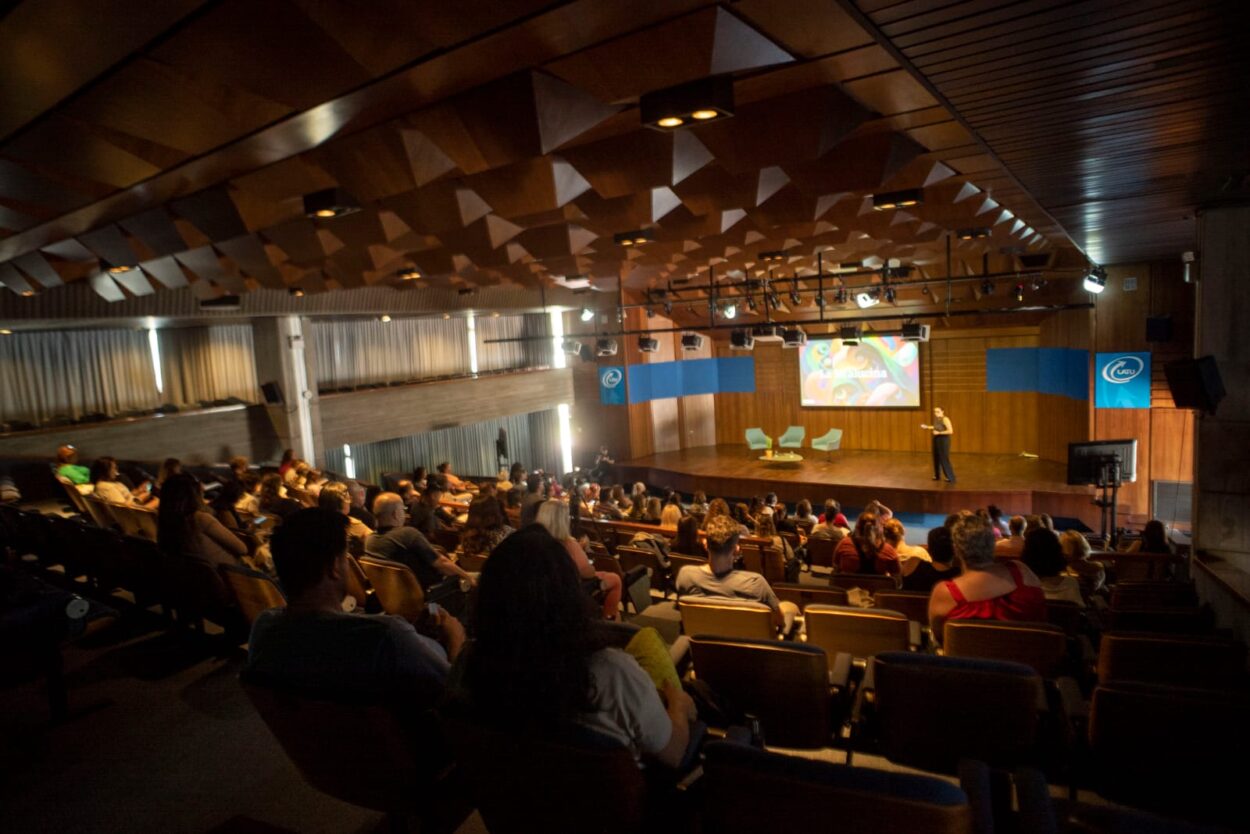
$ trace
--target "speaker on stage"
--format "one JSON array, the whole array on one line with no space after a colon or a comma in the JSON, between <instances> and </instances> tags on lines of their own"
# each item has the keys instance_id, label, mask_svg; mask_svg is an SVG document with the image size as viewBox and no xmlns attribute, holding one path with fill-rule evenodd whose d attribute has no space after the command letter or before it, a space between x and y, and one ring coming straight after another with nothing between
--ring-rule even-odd
<instances>
[{"instance_id":1,"label":"speaker on stage","mask_svg":"<svg viewBox=\"0 0 1250 834\"><path fill-rule=\"evenodd\" d=\"M1189 359L1170 362L1164 368L1170 390L1176 407L1197 409L1213 414L1226 393L1214 356L1207 356L1196 359Z\"/></svg>"},{"instance_id":2,"label":"speaker on stage","mask_svg":"<svg viewBox=\"0 0 1250 834\"><path fill-rule=\"evenodd\" d=\"M506 461L508 458L507 433L505 428L500 427L496 441L495 440L497 458L502 462Z\"/></svg>"}]
</instances>

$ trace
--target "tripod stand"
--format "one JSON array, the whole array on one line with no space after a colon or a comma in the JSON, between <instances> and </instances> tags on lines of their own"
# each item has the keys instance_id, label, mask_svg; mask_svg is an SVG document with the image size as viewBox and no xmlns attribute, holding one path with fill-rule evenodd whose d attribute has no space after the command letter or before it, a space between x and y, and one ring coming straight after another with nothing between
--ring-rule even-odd
<instances>
[{"instance_id":1,"label":"tripod stand","mask_svg":"<svg viewBox=\"0 0 1250 834\"><path fill-rule=\"evenodd\" d=\"M1114 550L1118 543L1117 520L1117 509L1118 491L1122 482L1121 477L1121 462L1118 455L1099 457L1097 463L1099 472L1096 487L1101 490L1101 495L1092 502L1101 508L1101 534L1104 540L1109 541L1110 548Z\"/></svg>"}]
</instances>

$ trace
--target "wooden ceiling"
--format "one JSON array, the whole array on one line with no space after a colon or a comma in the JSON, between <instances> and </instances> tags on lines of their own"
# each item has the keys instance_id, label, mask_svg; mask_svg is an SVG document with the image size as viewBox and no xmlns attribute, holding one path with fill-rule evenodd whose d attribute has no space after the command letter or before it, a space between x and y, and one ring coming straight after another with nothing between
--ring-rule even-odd
<instances>
[{"instance_id":1,"label":"wooden ceiling","mask_svg":"<svg viewBox=\"0 0 1250 834\"><path fill-rule=\"evenodd\" d=\"M1195 208L1205 202L1239 194L1244 199L1250 163L1249 55L1242 40L1250 28L1245 0L963 0L959 2L915 2L908 0L854 0L854 4L888 42L935 87L1010 171L1096 263L1113 263L1159 257L1173 258L1196 247Z\"/></svg>"},{"instance_id":2,"label":"wooden ceiling","mask_svg":"<svg viewBox=\"0 0 1250 834\"><path fill-rule=\"evenodd\" d=\"M860 3L863 11L828 0L570 0L428 0L118 0L105 11L93 0L25 0L0 19L0 77L23 79L0 102L0 282L19 295L82 280L109 301L189 286L198 297L299 286L307 291L386 285L408 288L398 273L416 266L428 287L567 284L641 293L692 276L730 281L765 274L810 276L817 262L900 260L919 276L946 276L949 233L969 226L992 229L988 239L950 242L954 275L1017 270L1021 253L1048 253L1054 269L1083 264L1064 229L1108 235L1118 226L1092 227L1075 201L1090 188L1132 184L1132 178L1082 153L1078 134L1045 134L1029 126L1027 77L999 95L976 68L981 49L949 47L966 62L944 74L926 60L933 38L978 31L968 21L1002 6L1052 7L1059 3ZM641 128L636 104L643 93L720 73L734 77L735 117L670 134ZM1167 137L1223 128L1185 125L1179 104L1164 128L1152 131L1145 118L1136 120L1147 147L1105 137L1095 151L1176 162ZM340 186L363 205L355 215L315 221L303 216L303 194ZM921 68L991 145L990 150L901 63L891 44ZM872 193L923 187L924 204L904 211L873 212ZM633 248L613 244L613 233L646 228L656 240ZM920 10L977 7L937 24ZM1011 66L1008 36L998 42L999 65ZM995 133L994 109L1017 127ZM784 249L784 260L765 265L759 253ZM101 270L109 264L142 267L116 276ZM1163 7L1159 2L1107 3L1086 5ZM1063 104L1046 100L1052 126ZM1088 104L1087 134L1100 105Z\"/></svg>"}]
</instances>

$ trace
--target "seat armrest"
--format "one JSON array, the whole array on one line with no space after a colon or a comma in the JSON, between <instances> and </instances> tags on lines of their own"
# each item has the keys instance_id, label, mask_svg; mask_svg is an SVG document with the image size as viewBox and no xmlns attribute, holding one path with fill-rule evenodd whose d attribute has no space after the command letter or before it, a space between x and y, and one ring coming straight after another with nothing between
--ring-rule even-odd
<instances>
[{"instance_id":1,"label":"seat armrest","mask_svg":"<svg viewBox=\"0 0 1250 834\"><path fill-rule=\"evenodd\" d=\"M1087 721L1089 716L1089 702L1083 698L1077 681L1073 677L1064 676L1058 678L1055 683L1065 715L1069 721L1076 720Z\"/></svg>"},{"instance_id":2,"label":"seat armrest","mask_svg":"<svg viewBox=\"0 0 1250 834\"><path fill-rule=\"evenodd\" d=\"M834 655L832 664L829 670L829 685L840 692L845 692L849 684L851 671L853 666L853 659L851 653L839 652Z\"/></svg>"},{"instance_id":3,"label":"seat armrest","mask_svg":"<svg viewBox=\"0 0 1250 834\"><path fill-rule=\"evenodd\" d=\"M921 625L918 621L910 620L908 622L909 627L908 638L910 650L915 651L921 647L922 643L922 634Z\"/></svg>"},{"instance_id":4,"label":"seat armrest","mask_svg":"<svg viewBox=\"0 0 1250 834\"><path fill-rule=\"evenodd\" d=\"M687 664L690 654L690 637L684 634L679 636L669 647L670 656L680 676L683 666Z\"/></svg>"},{"instance_id":5,"label":"seat armrest","mask_svg":"<svg viewBox=\"0 0 1250 834\"><path fill-rule=\"evenodd\" d=\"M994 810L993 787L990 769L985 762L971 759L960 759L957 766L957 772L960 787L968 797L973 819L973 833L978 834L994 834Z\"/></svg>"},{"instance_id":6,"label":"seat armrest","mask_svg":"<svg viewBox=\"0 0 1250 834\"><path fill-rule=\"evenodd\" d=\"M1058 826L1048 785L1042 772L1031 768L1020 768L1014 775L1014 779L1018 809L1016 830L1021 834L1057 834Z\"/></svg>"}]
</instances>

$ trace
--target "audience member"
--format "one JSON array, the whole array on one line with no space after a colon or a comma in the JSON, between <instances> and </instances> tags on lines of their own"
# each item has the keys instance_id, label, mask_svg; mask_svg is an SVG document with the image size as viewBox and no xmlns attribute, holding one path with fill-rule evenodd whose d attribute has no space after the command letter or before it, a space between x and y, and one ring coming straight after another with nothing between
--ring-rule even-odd
<instances>
[{"instance_id":1,"label":"audience member","mask_svg":"<svg viewBox=\"0 0 1250 834\"><path fill-rule=\"evenodd\" d=\"M931 529L927 537L927 551L930 559L909 558L901 564L901 590L929 593L936 584L959 576L961 572L955 557L950 528L944 526Z\"/></svg>"},{"instance_id":2,"label":"audience member","mask_svg":"<svg viewBox=\"0 0 1250 834\"><path fill-rule=\"evenodd\" d=\"M926 561L930 561L930 555L924 546L908 544L905 539L906 533L904 525L896 518L891 518L882 525L882 531L884 539L896 552L900 560L905 560L911 558L916 558Z\"/></svg>"},{"instance_id":3,"label":"audience member","mask_svg":"<svg viewBox=\"0 0 1250 834\"><path fill-rule=\"evenodd\" d=\"M286 496L283 486L281 476L275 473L270 473L262 477L260 481L259 508L262 513L284 519L302 508L300 502Z\"/></svg>"},{"instance_id":4,"label":"audience member","mask_svg":"<svg viewBox=\"0 0 1250 834\"><path fill-rule=\"evenodd\" d=\"M463 681L470 709L476 715L512 730L529 730L545 733L562 724L577 723L612 737L641 760L648 758L674 768L683 760L689 741L689 724L697 717L693 703L675 682L666 683L661 694L646 672L624 651L608 647L608 641L593 617L591 604L580 585L577 572L563 547L540 527L526 527L501 543L484 567L474 623L475 640L465 656Z\"/></svg>"},{"instance_id":5,"label":"audience member","mask_svg":"<svg viewBox=\"0 0 1250 834\"><path fill-rule=\"evenodd\" d=\"M837 573L865 573L894 575L900 572L899 557L893 547L884 539L878 517L866 511L859 516L854 532L839 541L834 553L834 562Z\"/></svg>"},{"instance_id":6,"label":"audience member","mask_svg":"<svg viewBox=\"0 0 1250 834\"><path fill-rule=\"evenodd\" d=\"M1021 560L1038 578L1046 600L1060 600L1073 602L1083 608L1085 603L1081 593L1078 578L1063 573L1066 566L1058 536L1044 527L1028 533L1025 538L1025 545Z\"/></svg>"},{"instance_id":7,"label":"audience member","mask_svg":"<svg viewBox=\"0 0 1250 834\"><path fill-rule=\"evenodd\" d=\"M354 478L346 482L350 499L350 506L349 515L369 528L376 528L376 520L370 511L366 508L367 492L366 487Z\"/></svg>"},{"instance_id":8,"label":"audience member","mask_svg":"<svg viewBox=\"0 0 1250 834\"><path fill-rule=\"evenodd\" d=\"M660 518L660 526L667 528L676 528L684 516L681 507L677 504L669 503L663 508Z\"/></svg>"},{"instance_id":9,"label":"audience member","mask_svg":"<svg viewBox=\"0 0 1250 834\"><path fill-rule=\"evenodd\" d=\"M701 491L696 491L693 495L689 510L690 513L698 516L706 515L708 511L708 500L705 492Z\"/></svg>"},{"instance_id":10,"label":"audience member","mask_svg":"<svg viewBox=\"0 0 1250 834\"><path fill-rule=\"evenodd\" d=\"M780 550L783 556L783 563L785 582L798 582L801 565L789 542L780 536L776 528L773 515L764 513L759 516L756 528L756 536L769 540L774 548Z\"/></svg>"},{"instance_id":11,"label":"audience member","mask_svg":"<svg viewBox=\"0 0 1250 834\"><path fill-rule=\"evenodd\" d=\"M891 509L878 500L874 499L868 503L864 509L864 512L871 513L879 520L879 523L883 523L893 518L893 513Z\"/></svg>"},{"instance_id":12,"label":"audience member","mask_svg":"<svg viewBox=\"0 0 1250 834\"><path fill-rule=\"evenodd\" d=\"M425 537L432 537L439 531L451 529L454 524L454 517L445 511L441 505L444 495L444 489L437 479L431 477L427 482L419 500L409 507L410 518L407 525L417 530Z\"/></svg>"},{"instance_id":13,"label":"audience member","mask_svg":"<svg viewBox=\"0 0 1250 834\"><path fill-rule=\"evenodd\" d=\"M286 687L313 692L352 692L393 701L419 709L433 707L441 695L451 665L465 644L465 629L446 610L428 616L428 624L439 636L439 642L418 633L412 624L397 616L343 613L341 603L346 594L348 519L341 514L320 509L306 509L295 513L274 533L271 544L274 563L289 605L261 613L252 628L246 668Z\"/></svg>"},{"instance_id":14,"label":"audience member","mask_svg":"<svg viewBox=\"0 0 1250 834\"><path fill-rule=\"evenodd\" d=\"M278 468L278 473L284 480L288 471L294 467L297 461L295 457L294 449L284 449Z\"/></svg>"},{"instance_id":15,"label":"audience member","mask_svg":"<svg viewBox=\"0 0 1250 834\"><path fill-rule=\"evenodd\" d=\"M562 544L583 580L597 580L603 591L602 609L605 618L614 620L618 618L618 612L623 591L621 576L615 573L596 571L579 542L573 537L570 527L569 509L565 503L556 499L550 499L542 503L536 515L536 523L542 526L554 539Z\"/></svg>"},{"instance_id":16,"label":"audience member","mask_svg":"<svg viewBox=\"0 0 1250 834\"><path fill-rule=\"evenodd\" d=\"M540 473L531 473L527 479L527 492L521 506L520 523L523 528L535 522L538 509L545 499L542 493L544 478Z\"/></svg>"},{"instance_id":17,"label":"audience member","mask_svg":"<svg viewBox=\"0 0 1250 834\"><path fill-rule=\"evenodd\" d=\"M845 517L841 514L838 502L831 499L826 502L825 511L820 517L820 521L809 534L809 538L832 540L836 545L850 532L844 524L838 524L839 518L845 523Z\"/></svg>"},{"instance_id":18,"label":"audience member","mask_svg":"<svg viewBox=\"0 0 1250 834\"><path fill-rule=\"evenodd\" d=\"M818 520L821 523L827 523L835 517L841 514L841 504L836 500L831 498L826 500L823 511Z\"/></svg>"},{"instance_id":19,"label":"audience member","mask_svg":"<svg viewBox=\"0 0 1250 834\"><path fill-rule=\"evenodd\" d=\"M383 492L375 499L373 513L379 525L376 532L365 540L365 554L402 563L412 569L428 598L439 601L454 594L462 580L474 585L477 579L446 556L438 552L416 528L405 525L405 514L402 499L395 493Z\"/></svg>"},{"instance_id":20,"label":"audience member","mask_svg":"<svg viewBox=\"0 0 1250 834\"><path fill-rule=\"evenodd\" d=\"M515 531L508 525L506 515L497 498L491 497L479 496L470 503L464 530L461 536L461 550L464 557L488 556L500 542Z\"/></svg>"},{"instance_id":21,"label":"audience member","mask_svg":"<svg viewBox=\"0 0 1250 834\"><path fill-rule=\"evenodd\" d=\"M799 609L793 603L780 601L763 576L750 571L734 569L734 561L740 550L741 526L727 516L719 516L709 524L706 531L707 564L702 566L685 566L677 574L676 589L679 596L692 596L718 598L741 599L763 603L772 610L774 626L787 635L791 630Z\"/></svg>"},{"instance_id":22,"label":"audience member","mask_svg":"<svg viewBox=\"0 0 1250 834\"><path fill-rule=\"evenodd\" d=\"M201 484L195 477L187 473L179 473L167 479L157 518L158 543L162 552L171 557L184 557L194 559L214 568L223 564L238 564L248 553L247 545L217 520L204 502Z\"/></svg>"},{"instance_id":23,"label":"audience member","mask_svg":"<svg viewBox=\"0 0 1250 834\"><path fill-rule=\"evenodd\" d=\"M133 490L129 489L118 480L118 469L117 462L114 458L106 456L97 459L93 462L90 472L95 496L109 502L126 505L155 505L157 500L150 492L151 482L145 481Z\"/></svg>"},{"instance_id":24,"label":"audience member","mask_svg":"<svg viewBox=\"0 0 1250 834\"><path fill-rule=\"evenodd\" d=\"M643 512L638 521L645 524L659 525L662 520L662 504L660 498L653 496L646 499Z\"/></svg>"},{"instance_id":25,"label":"audience member","mask_svg":"<svg viewBox=\"0 0 1250 834\"><path fill-rule=\"evenodd\" d=\"M1066 560L1068 572L1078 578L1083 597L1089 598L1104 588L1106 576L1105 567L1100 563L1090 559L1091 547L1085 536L1075 530L1067 530L1060 537L1060 544Z\"/></svg>"},{"instance_id":26,"label":"audience member","mask_svg":"<svg viewBox=\"0 0 1250 834\"><path fill-rule=\"evenodd\" d=\"M1016 515L1011 517L1008 523L1009 536L996 542L994 554L996 558L1008 558L1012 559L1019 558L1023 553L1025 541L1024 536L1026 524L1026 519L1022 516Z\"/></svg>"},{"instance_id":27,"label":"audience member","mask_svg":"<svg viewBox=\"0 0 1250 834\"><path fill-rule=\"evenodd\" d=\"M812 505L810 501L806 499L802 499L797 503L794 521L798 524L813 530L818 521L817 517L812 512Z\"/></svg>"},{"instance_id":28,"label":"audience member","mask_svg":"<svg viewBox=\"0 0 1250 834\"><path fill-rule=\"evenodd\" d=\"M350 514L352 504L349 488L346 484L339 482L332 482L325 485L320 491L318 497L318 506L322 509L343 514L349 518L349 524L348 528L349 540L356 540L362 543L366 539L373 534L373 529Z\"/></svg>"},{"instance_id":29,"label":"audience member","mask_svg":"<svg viewBox=\"0 0 1250 834\"><path fill-rule=\"evenodd\" d=\"M1176 551L1168 537L1166 526L1158 519L1152 519L1144 525L1141 537L1139 541L1130 546L1129 551L1153 554L1172 554Z\"/></svg>"},{"instance_id":30,"label":"audience member","mask_svg":"<svg viewBox=\"0 0 1250 834\"><path fill-rule=\"evenodd\" d=\"M959 577L935 585L930 597L929 618L933 634L939 639L946 619L983 619L1046 622L1045 595L1038 579L1029 568L1018 560L996 561L993 533L980 519L972 515L957 520L951 530L952 541L963 572Z\"/></svg>"},{"instance_id":31,"label":"audience member","mask_svg":"<svg viewBox=\"0 0 1250 834\"><path fill-rule=\"evenodd\" d=\"M161 489L165 481L171 476L182 472L182 464L179 459L170 457L165 459L162 463L160 467L151 492L159 498Z\"/></svg>"},{"instance_id":32,"label":"audience member","mask_svg":"<svg viewBox=\"0 0 1250 834\"><path fill-rule=\"evenodd\" d=\"M91 482L91 476L89 468L78 464L78 452L74 446L67 444L58 447L56 457L57 465L55 470L57 475L68 480L76 486L82 486Z\"/></svg>"},{"instance_id":33,"label":"audience member","mask_svg":"<svg viewBox=\"0 0 1250 834\"><path fill-rule=\"evenodd\" d=\"M690 556L706 557L706 552L700 537L699 520L695 515L687 515L680 520L677 525L677 534L672 546L673 552Z\"/></svg>"},{"instance_id":34,"label":"audience member","mask_svg":"<svg viewBox=\"0 0 1250 834\"><path fill-rule=\"evenodd\" d=\"M996 539L1004 538L1009 533L1006 520L1004 519L1002 510L994 504L989 504L986 509L989 516L992 527L995 532Z\"/></svg>"},{"instance_id":35,"label":"audience member","mask_svg":"<svg viewBox=\"0 0 1250 834\"><path fill-rule=\"evenodd\" d=\"M702 529L706 531L713 520L719 517L723 517L732 518L728 504L723 498L714 498L709 502L708 509L704 516L702 524Z\"/></svg>"},{"instance_id":36,"label":"audience member","mask_svg":"<svg viewBox=\"0 0 1250 834\"><path fill-rule=\"evenodd\" d=\"M471 499L473 493L477 491L476 485L464 481L455 474L449 461L438 464L437 471L439 477L443 482L448 493L457 501L467 501Z\"/></svg>"}]
</instances>

